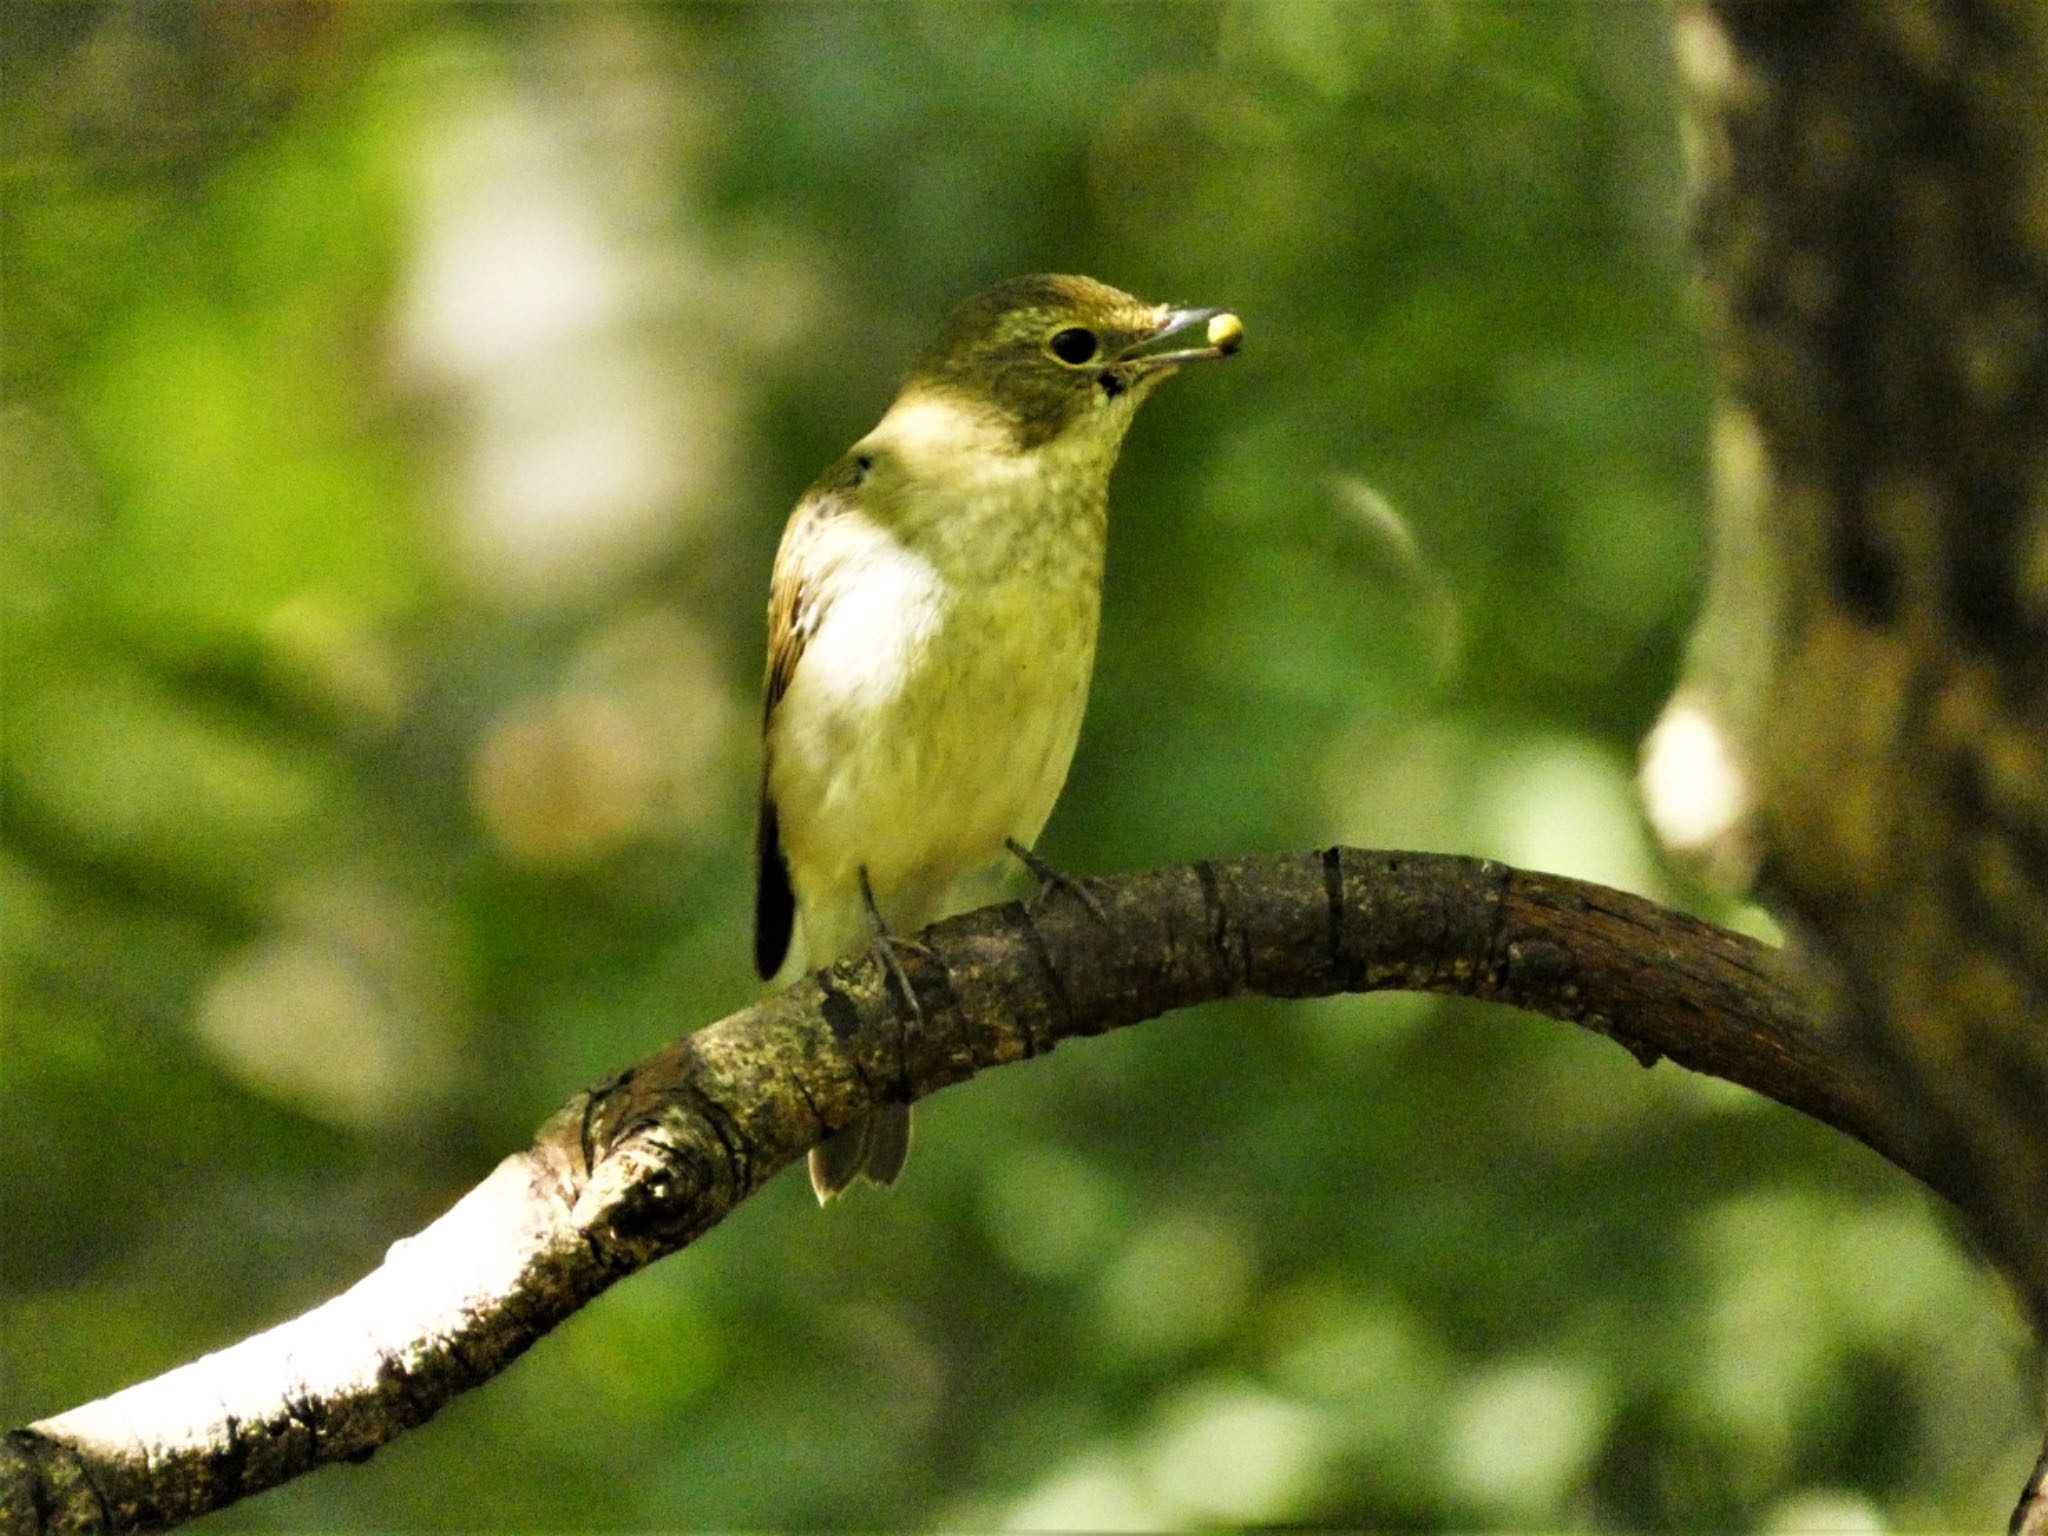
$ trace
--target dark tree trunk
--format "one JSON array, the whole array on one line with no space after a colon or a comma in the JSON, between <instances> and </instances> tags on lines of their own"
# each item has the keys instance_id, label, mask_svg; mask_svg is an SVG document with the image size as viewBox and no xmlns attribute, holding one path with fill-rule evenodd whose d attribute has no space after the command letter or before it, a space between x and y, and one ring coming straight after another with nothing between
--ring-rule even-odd
<instances>
[{"instance_id":1,"label":"dark tree trunk","mask_svg":"<svg viewBox=\"0 0 2048 1536\"><path fill-rule=\"evenodd\" d=\"M1962 1207L1986 1250L2020 1287L2038 1326L2048 1325L2048 8L1983 0L1696 4L1679 15L1678 46L1689 102L1697 232L1726 377L1715 448L1719 512L1716 578L1691 680L1675 708L1699 708L1717 721L1747 786L1745 834L1765 891L1816 956L1838 1014L1935 1182Z\"/></svg>"}]
</instances>

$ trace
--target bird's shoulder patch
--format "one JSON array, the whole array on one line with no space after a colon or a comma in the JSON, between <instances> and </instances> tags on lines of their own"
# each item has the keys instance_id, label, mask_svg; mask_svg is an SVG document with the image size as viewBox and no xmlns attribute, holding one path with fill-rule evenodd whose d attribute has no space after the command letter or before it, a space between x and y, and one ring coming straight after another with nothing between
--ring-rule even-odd
<instances>
[{"instance_id":1,"label":"bird's shoulder patch","mask_svg":"<svg viewBox=\"0 0 2048 1536\"><path fill-rule=\"evenodd\" d=\"M846 494L858 485L857 479L831 485L841 466L837 465L801 499L785 530L775 562L767 614L768 643L764 698L764 725L787 690L808 639L815 632L822 610L822 593L815 578L815 561L809 558L824 525L847 508Z\"/></svg>"},{"instance_id":2,"label":"bird's shoulder patch","mask_svg":"<svg viewBox=\"0 0 2048 1536\"><path fill-rule=\"evenodd\" d=\"M859 443L832 463L808 488L789 519L776 557L768 610L768 649L763 726L790 685L806 644L824 618L833 562L820 547L838 542L834 527L842 518L871 503L878 493L886 500L890 481L901 478L901 467L891 446L870 440Z\"/></svg>"},{"instance_id":3,"label":"bird's shoulder patch","mask_svg":"<svg viewBox=\"0 0 2048 1536\"><path fill-rule=\"evenodd\" d=\"M768 641L763 696L763 764L757 828L757 878L755 928L755 963L764 980L774 975L786 957L793 930L795 899L779 833L779 820L771 789L772 721L824 612L826 592L818 580L813 550L825 527L852 507L852 499L874 468L874 454L855 449L834 462L808 490L789 519L776 558L768 606Z\"/></svg>"}]
</instances>

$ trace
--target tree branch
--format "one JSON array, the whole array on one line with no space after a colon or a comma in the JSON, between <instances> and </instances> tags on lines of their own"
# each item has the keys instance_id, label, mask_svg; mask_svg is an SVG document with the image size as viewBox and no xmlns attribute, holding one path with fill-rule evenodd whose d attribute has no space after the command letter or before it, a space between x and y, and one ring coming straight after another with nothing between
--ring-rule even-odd
<instances>
[{"instance_id":1,"label":"tree branch","mask_svg":"<svg viewBox=\"0 0 2048 1536\"><path fill-rule=\"evenodd\" d=\"M615 1281L692 1241L821 1137L884 1099L914 1100L991 1068L1192 1004L1250 992L1283 997L1410 989L1494 1000L1581 1025L1618 1040L1647 1066L1661 1058L1744 1085L1851 1135L1921 1178L1872 1089L1814 1019L1768 947L1615 890L1460 857L1335 850L1170 868L1093 884L1100 918L1070 897L987 908L930 929L931 961L908 957L924 1021L913 1025L870 961L847 962L682 1039L564 1106L523 1150L345 1294L283 1325L140 1385L9 1434L0 1453L0 1532L140 1530L170 1526L336 1461L361 1459L506 1366L536 1340Z\"/></svg>"},{"instance_id":2,"label":"tree branch","mask_svg":"<svg viewBox=\"0 0 2048 1536\"><path fill-rule=\"evenodd\" d=\"M2009 1524L2008 1536L2048 1536L2048 1443L2044 1447L2029 1477Z\"/></svg>"}]
</instances>

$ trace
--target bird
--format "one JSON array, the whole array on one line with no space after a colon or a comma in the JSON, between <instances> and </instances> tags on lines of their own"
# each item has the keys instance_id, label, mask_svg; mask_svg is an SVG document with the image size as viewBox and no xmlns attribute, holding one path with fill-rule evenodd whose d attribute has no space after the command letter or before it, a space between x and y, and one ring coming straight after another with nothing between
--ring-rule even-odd
<instances>
[{"instance_id":1,"label":"bird","mask_svg":"<svg viewBox=\"0 0 2048 1536\"><path fill-rule=\"evenodd\" d=\"M765 981L872 950L915 1014L919 1005L895 954L918 929L988 900L1007 855L1021 858L1041 880L1068 884L1031 852L1070 771L1089 691L1098 630L1111 472L1139 404L1180 366L1235 354L1244 326L1227 310L1151 304L1089 277L1038 273L1002 282L959 306L911 368L879 423L818 475L790 513L774 560L768 605L754 943L756 968ZM809 1152L809 1178L822 1205L860 1179L893 1184L910 1149L910 1106L890 1103L849 1123Z\"/></svg>"}]
</instances>

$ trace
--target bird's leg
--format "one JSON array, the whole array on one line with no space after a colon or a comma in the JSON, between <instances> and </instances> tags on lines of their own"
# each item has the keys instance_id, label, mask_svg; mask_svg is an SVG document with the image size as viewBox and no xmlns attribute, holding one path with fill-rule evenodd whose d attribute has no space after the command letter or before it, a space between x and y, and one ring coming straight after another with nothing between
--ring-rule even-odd
<instances>
[{"instance_id":1,"label":"bird's leg","mask_svg":"<svg viewBox=\"0 0 2048 1536\"><path fill-rule=\"evenodd\" d=\"M1025 866L1039 882L1039 889L1026 905L1034 911L1041 905L1048 891L1057 888L1071 895L1099 922L1108 923L1106 914L1083 880L1069 876L1053 867L1033 851L1013 838L1005 838L1005 847Z\"/></svg>"},{"instance_id":2,"label":"bird's leg","mask_svg":"<svg viewBox=\"0 0 2048 1536\"><path fill-rule=\"evenodd\" d=\"M929 945L890 933L880 913L866 869L863 865L858 874L860 891L871 934L871 951L887 977L895 981L914 1019L921 1025L924 1021L921 1005L899 958L899 951L907 951L937 963L939 958Z\"/></svg>"}]
</instances>

